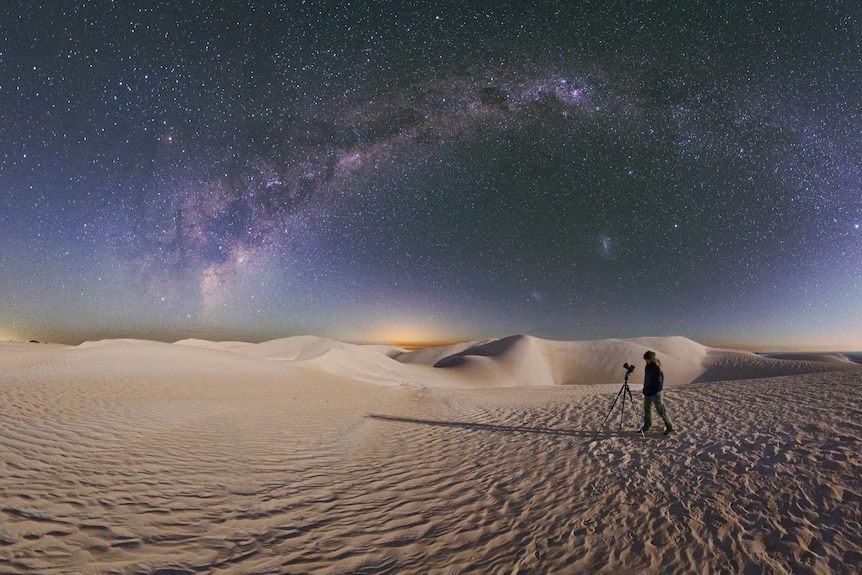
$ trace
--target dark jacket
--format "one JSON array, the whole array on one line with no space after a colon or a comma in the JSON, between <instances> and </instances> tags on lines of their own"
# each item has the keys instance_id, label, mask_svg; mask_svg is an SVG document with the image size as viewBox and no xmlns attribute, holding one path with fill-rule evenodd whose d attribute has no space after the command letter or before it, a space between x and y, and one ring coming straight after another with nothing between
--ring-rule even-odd
<instances>
[{"instance_id":1,"label":"dark jacket","mask_svg":"<svg viewBox=\"0 0 862 575\"><path fill-rule=\"evenodd\" d=\"M647 363L645 367L643 394L648 397L653 396L659 392L662 391L664 378L661 369L654 363Z\"/></svg>"}]
</instances>

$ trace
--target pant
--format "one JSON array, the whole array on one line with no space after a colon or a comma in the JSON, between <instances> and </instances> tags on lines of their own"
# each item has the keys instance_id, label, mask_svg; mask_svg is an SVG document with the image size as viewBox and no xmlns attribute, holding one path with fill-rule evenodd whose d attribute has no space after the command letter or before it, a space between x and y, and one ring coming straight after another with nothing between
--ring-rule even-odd
<instances>
[{"instance_id":1,"label":"pant","mask_svg":"<svg viewBox=\"0 0 862 575\"><path fill-rule=\"evenodd\" d=\"M648 430L652 424L652 406L655 405L655 408L665 424L666 428L670 430L673 429L673 425L667 413L663 400L663 392L659 392L652 396L644 396L644 431Z\"/></svg>"}]
</instances>

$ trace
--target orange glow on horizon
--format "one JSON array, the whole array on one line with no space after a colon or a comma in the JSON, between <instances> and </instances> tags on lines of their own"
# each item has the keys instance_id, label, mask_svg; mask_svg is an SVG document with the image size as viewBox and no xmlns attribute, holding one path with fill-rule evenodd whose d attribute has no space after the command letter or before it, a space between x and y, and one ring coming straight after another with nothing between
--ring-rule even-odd
<instances>
[{"instance_id":1,"label":"orange glow on horizon","mask_svg":"<svg viewBox=\"0 0 862 575\"><path fill-rule=\"evenodd\" d=\"M447 337L431 328L399 324L378 326L367 331L359 338L362 342L374 343L384 343L410 350L447 345L455 343L451 337Z\"/></svg>"},{"instance_id":2,"label":"orange glow on horizon","mask_svg":"<svg viewBox=\"0 0 862 575\"><path fill-rule=\"evenodd\" d=\"M413 351L421 349L446 346L448 345L452 345L460 342L454 341L442 341L437 341L415 342L416 341L406 342L392 341L387 343L406 350L409 351Z\"/></svg>"},{"instance_id":3,"label":"orange glow on horizon","mask_svg":"<svg viewBox=\"0 0 862 575\"><path fill-rule=\"evenodd\" d=\"M25 341L21 336L10 329L0 327L0 341Z\"/></svg>"}]
</instances>

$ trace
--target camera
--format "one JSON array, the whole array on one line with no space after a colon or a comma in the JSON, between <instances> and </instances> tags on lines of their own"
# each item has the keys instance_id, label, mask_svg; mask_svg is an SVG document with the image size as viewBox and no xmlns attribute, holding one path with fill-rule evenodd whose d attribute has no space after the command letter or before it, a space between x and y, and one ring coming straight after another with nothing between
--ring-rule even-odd
<instances>
[{"instance_id":1,"label":"camera","mask_svg":"<svg viewBox=\"0 0 862 575\"><path fill-rule=\"evenodd\" d=\"M635 366L631 365L626 362L623 366L627 371L627 374L631 374L635 369Z\"/></svg>"}]
</instances>

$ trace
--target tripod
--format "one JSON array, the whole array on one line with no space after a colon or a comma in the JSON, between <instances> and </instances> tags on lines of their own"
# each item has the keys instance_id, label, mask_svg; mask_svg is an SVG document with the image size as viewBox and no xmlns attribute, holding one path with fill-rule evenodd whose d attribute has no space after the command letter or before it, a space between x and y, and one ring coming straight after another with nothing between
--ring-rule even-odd
<instances>
[{"instance_id":1,"label":"tripod","mask_svg":"<svg viewBox=\"0 0 862 575\"><path fill-rule=\"evenodd\" d=\"M637 412L633 398L628 383L629 375L634 371L635 367L626 363L622 366L626 369L625 379L622 386L615 397L608 413L592 439L593 442L597 438L599 433L613 411L618 399L622 396L622 400L620 416L620 430L623 426L623 418L625 411L626 395L629 398L634 415L637 421ZM644 435L643 431L639 428L642 438Z\"/></svg>"}]
</instances>

